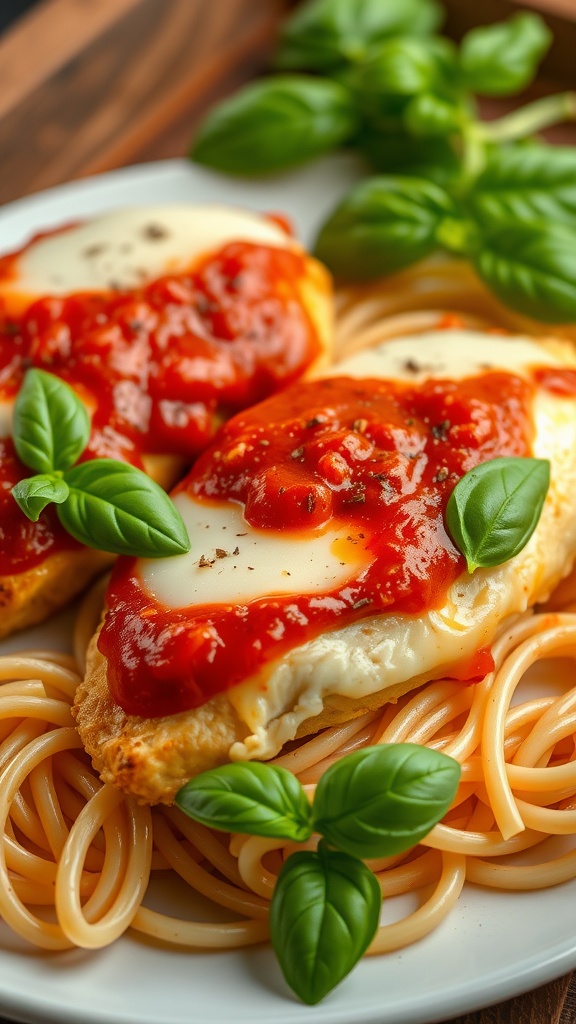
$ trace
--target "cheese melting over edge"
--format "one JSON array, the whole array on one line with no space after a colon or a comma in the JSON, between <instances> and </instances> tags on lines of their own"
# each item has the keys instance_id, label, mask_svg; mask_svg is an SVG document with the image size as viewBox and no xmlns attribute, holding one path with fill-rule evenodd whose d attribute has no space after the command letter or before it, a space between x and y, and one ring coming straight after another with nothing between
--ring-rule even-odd
<instances>
[{"instance_id":1,"label":"cheese melting over edge","mask_svg":"<svg viewBox=\"0 0 576 1024\"><path fill-rule=\"evenodd\" d=\"M576 550L576 518L569 514L576 485L576 398L561 398L539 389L533 404L535 432L534 455L552 461L552 482L539 525L525 549L504 565L461 576L450 589L443 607L419 617L389 614L366 618L297 647L257 677L241 683L228 692L229 700L252 733L243 743L235 743L229 755L236 759L272 757L297 731L300 723L321 713L327 694L361 699L422 674L432 677L445 667L472 656L480 648L490 643L504 620L544 598L570 569ZM332 369L331 373L407 380L446 377L456 379L500 368L526 376L532 366L576 366L576 359L564 359L529 338L502 338L473 331L440 331L398 339L350 358ZM328 549L316 540L299 540L297 550L279 534L270 531L270 544L277 547L276 566L294 565L298 550L307 553L294 581L285 578L283 592L311 592L325 587ZM270 545L262 562L262 574L247 569L251 579L247 581L229 558L220 559L219 599L238 604L249 591L254 597L270 594ZM142 583L171 607L182 607L194 603L180 576L169 582L176 559L138 563ZM192 532L193 550L221 547L222 530L209 523L200 536ZM237 506L230 522L248 545L258 545L260 533L240 518ZM181 512L190 523L199 513L191 496L183 494L177 498ZM334 558L330 585L341 581L343 572L351 575L356 567ZM202 590L202 603L212 600L208 574ZM212 573L216 566L193 569L192 578L199 572ZM415 372L414 352L422 353L421 359ZM189 568L197 558L184 554Z\"/></svg>"}]
</instances>

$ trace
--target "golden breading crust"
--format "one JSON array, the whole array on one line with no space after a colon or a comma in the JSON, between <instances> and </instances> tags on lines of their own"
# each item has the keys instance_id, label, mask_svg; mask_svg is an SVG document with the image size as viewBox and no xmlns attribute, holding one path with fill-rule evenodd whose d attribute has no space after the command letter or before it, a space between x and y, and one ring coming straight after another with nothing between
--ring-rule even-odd
<instances>
[{"instance_id":1,"label":"golden breading crust","mask_svg":"<svg viewBox=\"0 0 576 1024\"><path fill-rule=\"evenodd\" d=\"M114 556L107 553L82 547L60 552L50 555L37 565L18 574L0 575L0 640L21 629L38 624L66 605L86 587L88 583L112 564ZM173 457L146 456L145 467L150 476L164 488L169 489L181 475L183 468L182 459Z\"/></svg>"},{"instance_id":2,"label":"golden breading crust","mask_svg":"<svg viewBox=\"0 0 576 1024\"><path fill-rule=\"evenodd\" d=\"M103 552L83 548L58 553L50 556L37 566L19 574L0 576L0 639L14 632L40 622L61 608L75 596L81 592L88 583L111 563L113 557Z\"/></svg>"},{"instance_id":3,"label":"golden breading crust","mask_svg":"<svg viewBox=\"0 0 576 1024\"><path fill-rule=\"evenodd\" d=\"M177 790L196 774L229 762L229 751L233 744L246 738L249 729L240 720L226 693L222 693L198 708L174 715L150 719L126 714L112 699L107 682L107 661L97 648L99 629L88 648L85 679L78 688L73 713L86 750L103 781L115 784L143 804L172 803ZM316 733L321 729L348 721L398 698L404 693L425 682L429 677L414 677L357 701L339 696L327 697L322 714L303 722L297 733L298 738Z\"/></svg>"}]
</instances>

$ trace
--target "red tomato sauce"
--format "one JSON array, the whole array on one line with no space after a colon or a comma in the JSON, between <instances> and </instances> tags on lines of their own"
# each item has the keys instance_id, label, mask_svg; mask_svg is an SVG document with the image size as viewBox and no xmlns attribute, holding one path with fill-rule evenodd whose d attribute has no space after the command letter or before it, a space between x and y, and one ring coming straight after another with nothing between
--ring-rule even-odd
<instances>
[{"instance_id":1,"label":"red tomato sauce","mask_svg":"<svg viewBox=\"0 0 576 1024\"><path fill-rule=\"evenodd\" d=\"M341 586L324 594L263 597L244 604L199 605L172 610L157 602L140 584L135 559L120 559L109 590L109 611L98 643L109 662L108 678L112 696L128 713L151 717L190 709L257 673L287 651L329 631L374 614L392 612L417 615L442 606L449 588L466 566L445 530L444 517L447 500L457 480L474 466L498 455L525 456L531 453L531 383L507 373L491 372L464 381L434 380L417 385L336 377L294 386L231 420L221 431L215 445L200 457L188 478L178 486L200 500L230 500L243 503L247 521L256 528L314 533L331 525L362 541L372 559ZM477 678L478 664L458 667L459 677ZM203 542L192 536L193 548Z\"/></svg>"},{"instance_id":2,"label":"red tomato sauce","mask_svg":"<svg viewBox=\"0 0 576 1024\"><path fill-rule=\"evenodd\" d=\"M18 391L27 367L38 367L60 376L84 398L93 412L91 441L84 457L110 457L142 466L143 453L177 453L189 464L212 439L223 418L258 401L299 377L320 352L316 330L299 297L299 284L306 272L304 256L287 250L240 242L230 244L198 263L190 272L168 275L136 290L87 293L37 299L16 318L3 309L0 297L0 399L12 398ZM16 460L9 442L7 455L0 463L0 575L31 568L52 552L77 546L48 508L36 525L27 521L8 492L16 480L31 473ZM0 259L0 279L12 277L17 255Z\"/></svg>"}]
</instances>

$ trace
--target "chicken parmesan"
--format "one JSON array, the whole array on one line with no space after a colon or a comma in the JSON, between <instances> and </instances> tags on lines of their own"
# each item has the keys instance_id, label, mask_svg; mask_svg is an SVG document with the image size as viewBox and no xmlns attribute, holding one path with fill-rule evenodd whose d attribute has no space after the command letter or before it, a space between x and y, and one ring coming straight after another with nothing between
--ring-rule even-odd
<instances>
[{"instance_id":1,"label":"chicken parmesan","mask_svg":"<svg viewBox=\"0 0 576 1024\"><path fill-rule=\"evenodd\" d=\"M505 622L545 598L572 566L576 552L576 528L572 498L576 485L576 359L569 345L462 330L444 330L398 339L354 355L319 378L290 388L232 419L173 494L193 544L190 554L160 561L120 559L109 587L105 622L91 648L86 678L76 697L76 724L100 775L146 802L169 802L188 777L230 759L271 758L289 741L362 714L429 680L449 677L466 683L483 677L491 668L491 644ZM503 565L470 573L445 528L445 507L456 482L474 466L499 456L533 456L551 461L551 484L537 529L524 550Z\"/></svg>"},{"instance_id":2,"label":"chicken parmesan","mask_svg":"<svg viewBox=\"0 0 576 1024\"><path fill-rule=\"evenodd\" d=\"M0 571L1 636L38 621L68 601L106 561L104 554L84 549L62 529L52 506L34 523L25 517L10 494L12 487L29 472L17 459L11 435L12 407L27 368L36 367L57 375L73 387L91 414L91 438L83 458L106 457L126 461L145 470L164 486L171 486L211 440L223 419L289 384L325 360L331 336L329 275L295 241L282 219L222 206L174 206L118 210L87 222L38 235L22 249L0 258Z\"/></svg>"}]
</instances>

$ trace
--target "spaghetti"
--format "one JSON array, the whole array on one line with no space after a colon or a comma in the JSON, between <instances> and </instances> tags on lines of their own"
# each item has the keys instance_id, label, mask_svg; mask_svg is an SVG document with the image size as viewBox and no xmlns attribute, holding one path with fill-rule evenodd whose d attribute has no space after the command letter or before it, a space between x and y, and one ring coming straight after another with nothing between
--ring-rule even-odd
<instances>
[{"instance_id":1,"label":"spaghetti","mask_svg":"<svg viewBox=\"0 0 576 1024\"><path fill-rule=\"evenodd\" d=\"M97 948L110 943L130 927L160 941L195 948L233 948L266 940L269 902L280 866L296 846L279 840L217 834L184 817L176 808L145 808L98 779L82 748L70 712L86 643L93 630L102 590L94 592L79 615L76 639L77 659L41 652L0 658L0 906L0 914L18 934L44 949ZM554 858L546 854L546 838L555 835L576 836L576 688L556 696L550 687L544 695L515 703L518 685L532 665L553 658L576 658L576 606L570 586L550 609L523 615L504 625L494 647L495 671L475 686L448 680L434 681L377 710L299 743L272 762L291 769L310 793L325 769L341 756L369 744L407 741L426 744L453 756L462 763L462 781L450 812L415 849L406 854L371 862L385 899L413 891L427 894L418 909L400 921L381 926L368 953L384 953L416 941L437 926L457 901L466 880L495 888L528 889L550 886L576 877L576 847ZM518 317L502 311L462 266L437 263L425 278L409 270L381 287L344 292L339 297L338 355L410 331L437 326L456 305L471 325L497 324L518 330ZM147 908L144 901L151 875L168 869L229 914L227 924L183 921ZM539 863L516 863L518 853L539 847Z\"/></svg>"},{"instance_id":2,"label":"spaghetti","mask_svg":"<svg viewBox=\"0 0 576 1024\"><path fill-rule=\"evenodd\" d=\"M0 658L1 818L4 840L0 850L0 914L18 934L44 949L97 948L112 942L130 926L156 939L193 948L230 948L266 939L268 907L278 869L295 844L256 837L223 837L186 818L175 808L143 808L111 786L102 784L88 764L69 713L77 676L66 659L33 654ZM494 648L496 671L474 687L441 679L383 709L328 730L278 757L274 763L292 769L310 793L324 770L339 757L370 743L422 742L455 757L462 763L462 781L454 805L446 818L409 854L371 862L385 898L433 886L433 894L406 919L381 926L369 953L381 953L407 945L431 931L454 906L466 879L496 888L527 889L546 887L576 877L576 849L536 864L510 864L509 856L542 845L549 835L576 835L576 688L558 696L545 695L512 706L513 692L529 667L542 659L576 657L576 610L523 615L502 632ZM143 906L150 875L169 867L194 890L230 912L231 920L226 924L180 921Z\"/></svg>"}]
</instances>

